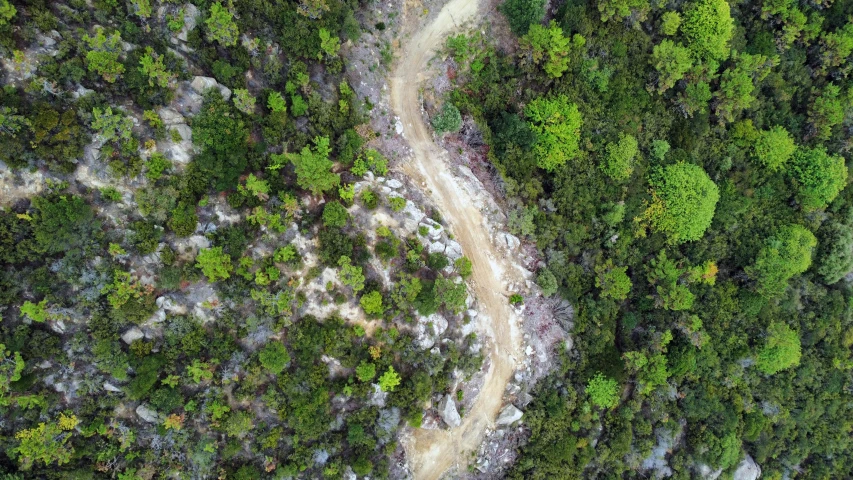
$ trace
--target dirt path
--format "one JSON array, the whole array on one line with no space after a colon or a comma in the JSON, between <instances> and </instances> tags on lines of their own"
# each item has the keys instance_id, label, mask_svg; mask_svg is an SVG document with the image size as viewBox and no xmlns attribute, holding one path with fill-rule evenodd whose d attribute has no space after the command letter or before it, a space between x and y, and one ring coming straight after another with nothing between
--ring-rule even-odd
<instances>
[{"instance_id":1,"label":"dirt path","mask_svg":"<svg viewBox=\"0 0 853 480\"><path fill-rule=\"evenodd\" d=\"M415 33L399 52L399 60L391 80L391 105L404 127L404 134L414 153L401 168L405 174L422 184L438 206L444 219L474 265L473 284L481 313L477 318L482 330L489 335L485 352L491 362L482 389L471 409L466 413L461 426L450 430L415 430L412 440L406 443L407 455L416 480L436 480L454 466L461 472L471 458L470 453L480 446L487 428L494 426L494 420L503 404L504 391L515 369L516 359L520 359L521 335L515 315L508 303L505 281L521 281L521 274L504 253L493 242L486 219L476 205L480 204L468 189L464 188L451 173L444 151L433 142L431 133L422 118L419 88L427 69L427 62L443 44L449 33L478 14L478 0L451 0L431 23Z\"/></svg>"}]
</instances>

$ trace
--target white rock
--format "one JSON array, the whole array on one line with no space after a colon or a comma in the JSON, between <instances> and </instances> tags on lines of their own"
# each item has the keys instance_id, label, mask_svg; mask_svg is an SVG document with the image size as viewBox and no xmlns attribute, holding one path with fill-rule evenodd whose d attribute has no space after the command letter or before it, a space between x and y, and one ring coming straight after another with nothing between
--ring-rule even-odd
<instances>
[{"instance_id":1,"label":"white rock","mask_svg":"<svg viewBox=\"0 0 853 480\"><path fill-rule=\"evenodd\" d=\"M126 344L130 344L135 341L144 338L144 334L140 328L136 327L132 327L124 333L121 337Z\"/></svg>"},{"instance_id":2,"label":"white rock","mask_svg":"<svg viewBox=\"0 0 853 480\"><path fill-rule=\"evenodd\" d=\"M231 96L231 90L223 85L220 85L213 77L195 76L190 85L195 92L202 94L206 91L212 88L217 88L224 99L229 100Z\"/></svg>"},{"instance_id":3,"label":"white rock","mask_svg":"<svg viewBox=\"0 0 853 480\"><path fill-rule=\"evenodd\" d=\"M436 240L440 238L443 231L443 227L430 219L426 219L420 223L419 226L428 229L427 235L433 240Z\"/></svg>"},{"instance_id":4,"label":"white rock","mask_svg":"<svg viewBox=\"0 0 853 480\"><path fill-rule=\"evenodd\" d=\"M429 254L440 253L444 253L445 251L445 245L440 242L434 242L429 245L428 250Z\"/></svg>"},{"instance_id":5,"label":"white rock","mask_svg":"<svg viewBox=\"0 0 853 480\"><path fill-rule=\"evenodd\" d=\"M457 242L453 240L448 240L445 245L446 245L445 253L450 260L454 262L463 256L462 251L461 245Z\"/></svg>"},{"instance_id":6,"label":"white rock","mask_svg":"<svg viewBox=\"0 0 853 480\"><path fill-rule=\"evenodd\" d=\"M698 473L700 477L704 480L716 480L722 473L722 469L712 470L711 467L705 464L698 465Z\"/></svg>"},{"instance_id":7,"label":"white rock","mask_svg":"<svg viewBox=\"0 0 853 480\"><path fill-rule=\"evenodd\" d=\"M392 189L398 189L402 187L404 185L399 180L395 179L388 179L386 182L386 186L387 186Z\"/></svg>"},{"instance_id":8,"label":"white rock","mask_svg":"<svg viewBox=\"0 0 853 480\"><path fill-rule=\"evenodd\" d=\"M171 108L160 108L157 112L163 122L166 126L170 126L178 124L185 124L186 122L185 117L175 110Z\"/></svg>"},{"instance_id":9,"label":"white rock","mask_svg":"<svg viewBox=\"0 0 853 480\"><path fill-rule=\"evenodd\" d=\"M118 387L108 382L103 383L103 388L107 391L117 393L119 393L123 391Z\"/></svg>"},{"instance_id":10,"label":"white rock","mask_svg":"<svg viewBox=\"0 0 853 480\"><path fill-rule=\"evenodd\" d=\"M497 419L495 424L505 426L511 425L522 418L523 412L511 404L503 408Z\"/></svg>"},{"instance_id":11,"label":"white rock","mask_svg":"<svg viewBox=\"0 0 853 480\"><path fill-rule=\"evenodd\" d=\"M761 468L748 453L737 467L733 475L733 480L757 480L761 475Z\"/></svg>"},{"instance_id":12,"label":"white rock","mask_svg":"<svg viewBox=\"0 0 853 480\"><path fill-rule=\"evenodd\" d=\"M190 31L194 30L197 25L197 19L199 16L199 11L197 7L191 3L188 3L183 6L184 12L184 26L177 36L179 40L184 42L188 41L188 35Z\"/></svg>"},{"instance_id":13,"label":"white rock","mask_svg":"<svg viewBox=\"0 0 853 480\"><path fill-rule=\"evenodd\" d=\"M467 315L471 318L476 318L478 315L478 311L473 309L469 309L468 311L467 309Z\"/></svg>"},{"instance_id":14,"label":"white rock","mask_svg":"<svg viewBox=\"0 0 853 480\"><path fill-rule=\"evenodd\" d=\"M136 414L143 420L149 423L159 423L160 419L160 415L156 411L144 404L140 404L136 409Z\"/></svg>"},{"instance_id":15,"label":"white rock","mask_svg":"<svg viewBox=\"0 0 853 480\"><path fill-rule=\"evenodd\" d=\"M383 391L378 384L372 384L373 392L370 396L368 403L372 405L376 406L380 408L384 408L387 400L388 392Z\"/></svg>"},{"instance_id":16,"label":"white rock","mask_svg":"<svg viewBox=\"0 0 853 480\"><path fill-rule=\"evenodd\" d=\"M395 123L395 130L397 134L402 134L404 130L404 126L402 122L398 119Z\"/></svg>"},{"instance_id":17,"label":"white rock","mask_svg":"<svg viewBox=\"0 0 853 480\"><path fill-rule=\"evenodd\" d=\"M511 234L507 233L501 234L501 239L507 247L512 251L516 250L520 245L520 240L515 236Z\"/></svg>"},{"instance_id":18,"label":"white rock","mask_svg":"<svg viewBox=\"0 0 853 480\"><path fill-rule=\"evenodd\" d=\"M439 414L444 422L451 427L457 427L461 425L461 417L458 412L454 401L450 395L446 395L440 403L438 408Z\"/></svg>"},{"instance_id":19,"label":"white rock","mask_svg":"<svg viewBox=\"0 0 853 480\"><path fill-rule=\"evenodd\" d=\"M57 321L50 322L50 328L56 333L60 334L60 335L65 333L66 329L66 327L65 323L61 320L55 320Z\"/></svg>"}]
</instances>

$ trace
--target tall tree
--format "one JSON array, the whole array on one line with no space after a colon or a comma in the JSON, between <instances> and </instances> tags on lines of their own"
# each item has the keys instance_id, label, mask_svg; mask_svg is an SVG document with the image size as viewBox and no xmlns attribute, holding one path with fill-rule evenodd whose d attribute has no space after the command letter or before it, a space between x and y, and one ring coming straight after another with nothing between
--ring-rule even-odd
<instances>
[{"instance_id":1,"label":"tall tree","mask_svg":"<svg viewBox=\"0 0 853 480\"><path fill-rule=\"evenodd\" d=\"M678 163L658 169L651 174L649 180L651 188L652 200L643 214L638 220L641 225L649 225L652 230L666 235L668 244L677 244L700 239L711 222L719 196L718 188L701 167L685 163Z\"/></svg>"},{"instance_id":2,"label":"tall tree","mask_svg":"<svg viewBox=\"0 0 853 480\"><path fill-rule=\"evenodd\" d=\"M581 115L575 103L570 103L565 95L561 95L555 98L548 99L541 97L529 103L525 109L525 114L530 122L531 128L537 135L538 141L534 148L538 166L546 171L552 171L577 156L579 151L580 129L582 125Z\"/></svg>"},{"instance_id":3,"label":"tall tree","mask_svg":"<svg viewBox=\"0 0 853 480\"><path fill-rule=\"evenodd\" d=\"M297 184L302 188L308 190L314 195L319 195L335 188L340 184L340 175L330 171L334 163L328 158L331 151L328 137L314 137L315 147L313 151L309 146L305 146L299 153L289 153L271 156L274 165L269 168L276 170L282 166L286 160L295 166L297 177Z\"/></svg>"},{"instance_id":4,"label":"tall tree","mask_svg":"<svg viewBox=\"0 0 853 480\"><path fill-rule=\"evenodd\" d=\"M703 59L721 61L726 59L729 54L729 42L733 34L734 21L731 16L730 7L726 0L696 0L684 11L684 20L682 24L682 31L688 42L688 46L698 56Z\"/></svg>"},{"instance_id":5,"label":"tall tree","mask_svg":"<svg viewBox=\"0 0 853 480\"><path fill-rule=\"evenodd\" d=\"M795 152L787 170L793 179L797 192L797 198L805 211L810 211L823 208L836 198L847 183L848 171L843 157L829 154L824 147L810 148L802 147Z\"/></svg>"},{"instance_id":6,"label":"tall tree","mask_svg":"<svg viewBox=\"0 0 853 480\"><path fill-rule=\"evenodd\" d=\"M767 298L772 298L784 292L787 287L790 278L806 271L811 264L813 250L818 242L812 232L800 225L788 225L782 227L772 236L766 240L765 244L759 252L753 265L744 269L747 275L755 281L755 289L761 295Z\"/></svg>"}]
</instances>

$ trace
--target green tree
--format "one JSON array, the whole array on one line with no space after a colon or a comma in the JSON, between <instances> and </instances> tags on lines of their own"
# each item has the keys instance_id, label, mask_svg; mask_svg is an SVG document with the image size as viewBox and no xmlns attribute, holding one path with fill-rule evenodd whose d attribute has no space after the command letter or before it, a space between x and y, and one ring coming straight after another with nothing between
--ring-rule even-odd
<instances>
[{"instance_id":1,"label":"green tree","mask_svg":"<svg viewBox=\"0 0 853 480\"><path fill-rule=\"evenodd\" d=\"M547 28L537 24L531 25L526 35L519 40L520 48L528 53L529 59L533 64L542 65L547 75L551 78L560 78L568 68L569 54L573 45L577 48L584 46L585 40L581 35L575 35L573 39L565 37L562 29L553 19Z\"/></svg>"},{"instance_id":2,"label":"green tree","mask_svg":"<svg viewBox=\"0 0 853 480\"><path fill-rule=\"evenodd\" d=\"M433 117L431 123L437 134L441 134L445 132L456 132L460 130L462 125L462 119L460 111L458 109L453 103L446 101L442 107L441 111Z\"/></svg>"},{"instance_id":3,"label":"green tree","mask_svg":"<svg viewBox=\"0 0 853 480\"><path fill-rule=\"evenodd\" d=\"M149 85L152 86L156 85L162 88L168 88L170 80L176 76L168 71L163 62L163 56L156 54L151 47L146 47L146 52L140 59L140 64L139 71L148 78Z\"/></svg>"},{"instance_id":4,"label":"green tree","mask_svg":"<svg viewBox=\"0 0 853 480\"><path fill-rule=\"evenodd\" d=\"M200 250L196 260L195 267L201 269L203 274L207 277L210 282L215 282L219 280L226 280L230 277L233 267L230 255L224 252L221 246L209 248Z\"/></svg>"},{"instance_id":5,"label":"green tree","mask_svg":"<svg viewBox=\"0 0 853 480\"><path fill-rule=\"evenodd\" d=\"M275 170L283 166L285 159L295 166L297 177L297 184L302 188L308 190L314 195L318 195L337 187L340 183L340 176L330 171L334 163L328 158L331 151L328 137L314 137L315 148L313 152L307 145L303 148L299 154L289 153L278 155L272 155L273 164L270 168Z\"/></svg>"},{"instance_id":6,"label":"green tree","mask_svg":"<svg viewBox=\"0 0 853 480\"><path fill-rule=\"evenodd\" d=\"M685 163L678 163L658 169L651 174L649 180L651 188L652 200L639 221L641 225L647 223L655 231L666 235L668 244L679 244L700 239L711 223L719 196L718 188L701 167Z\"/></svg>"},{"instance_id":7,"label":"green tree","mask_svg":"<svg viewBox=\"0 0 853 480\"><path fill-rule=\"evenodd\" d=\"M256 101L255 97L251 95L247 89L235 89L233 99L235 107L240 111L248 115L253 114L255 109Z\"/></svg>"},{"instance_id":8,"label":"green tree","mask_svg":"<svg viewBox=\"0 0 853 480\"><path fill-rule=\"evenodd\" d=\"M45 299L35 304L29 301L25 301L20 308L20 313L28 318L32 321L39 323L43 323L48 319L47 304L47 300Z\"/></svg>"},{"instance_id":9,"label":"green tree","mask_svg":"<svg viewBox=\"0 0 853 480\"><path fill-rule=\"evenodd\" d=\"M837 125L841 124L844 119L845 113L845 101L849 106L851 95L847 95L847 99L842 95L840 87L832 83L830 83L819 90L819 95L816 95L812 104L808 112L809 123L814 135L819 139L826 140L832 136L833 130Z\"/></svg>"},{"instance_id":10,"label":"green tree","mask_svg":"<svg viewBox=\"0 0 853 480\"><path fill-rule=\"evenodd\" d=\"M759 251L754 264L745 268L747 275L756 282L755 288L758 293L767 298L771 298L783 293L787 286L790 278L806 271L811 264L812 252L817 243L815 236L805 227L798 225L787 225L778 229L776 233L765 241L763 248Z\"/></svg>"},{"instance_id":11,"label":"green tree","mask_svg":"<svg viewBox=\"0 0 853 480\"><path fill-rule=\"evenodd\" d=\"M468 278L473 272L473 265L471 261L468 257L464 256L457 259L454 263L456 269L460 276L464 279Z\"/></svg>"},{"instance_id":12,"label":"green tree","mask_svg":"<svg viewBox=\"0 0 853 480\"><path fill-rule=\"evenodd\" d=\"M589 396L592 403L597 406L604 409L611 409L618 405L619 399L619 386L615 379L606 377L601 373L597 373L594 377L589 380L586 386L586 392Z\"/></svg>"},{"instance_id":13,"label":"green tree","mask_svg":"<svg viewBox=\"0 0 853 480\"><path fill-rule=\"evenodd\" d=\"M834 68L845 65L853 51L853 22L848 22L843 27L832 32L823 32L821 40L821 62L823 71L826 72Z\"/></svg>"},{"instance_id":14,"label":"green tree","mask_svg":"<svg viewBox=\"0 0 853 480\"><path fill-rule=\"evenodd\" d=\"M340 48L340 39L336 36L332 36L329 31L323 28L319 28L319 35L321 43L321 48L328 57L336 57ZM318 60L322 60L322 55L319 55Z\"/></svg>"},{"instance_id":15,"label":"green tree","mask_svg":"<svg viewBox=\"0 0 853 480\"><path fill-rule=\"evenodd\" d=\"M819 251L815 258L818 264L817 272L827 284L834 284L853 270L853 229L849 225L837 222L828 222L821 226L820 234Z\"/></svg>"},{"instance_id":16,"label":"green tree","mask_svg":"<svg viewBox=\"0 0 853 480\"><path fill-rule=\"evenodd\" d=\"M259 360L262 366L269 372L274 375L279 375L287 366L290 362L291 358L285 346L280 341L271 341L264 346L259 352Z\"/></svg>"},{"instance_id":17,"label":"green tree","mask_svg":"<svg viewBox=\"0 0 853 480\"><path fill-rule=\"evenodd\" d=\"M267 106L271 111L276 113L280 112L282 113L286 112L286 103L284 98L281 93L276 91L273 91L269 93L267 101Z\"/></svg>"},{"instance_id":18,"label":"green tree","mask_svg":"<svg viewBox=\"0 0 853 480\"><path fill-rule=\"evenodd\" d=\"M132 136L133 120L120 112L113 113L112 108L108 107L103 111L96 107L92 109L93 114L92 129L96 131L104 141L109 142L116 140L128 141Z\"/></svg>"},{"instance_id":19,"label":"green tree","mask_svg":"<svg viewBox=\"0 0 853 480\"><path fill-rule=\"evenodd\" d=\"M62 413L57 421L43 422L36 427L19 431L15 434L15 438L19 440L19 444L10 450L15 458L16 456L22 470L26 471L31 469L35 462L41 462L46 466L54 463L61 465L69 462L74 454L74 449L69 443L72 434L69 430L73 430L77 423L76 416L67 417Z\"/></svg>"},{"instance_id":20,"label":"green tree","mask_svg":"<svg viewBox=\"0 0 853 480\"><path fill-rule=\"evenodd\" d=\"M368 383L374 379L376 374L376 364L362 360L356 368L356 375L359 380L364 383Z\"/></svg>"},{"instance_id":21,"label":"green tree","mask_svg":"<svg viewBox=\"0 0 853 480\"><path fill-rule=\"evenodd\" d=\"M734 22L731 16L730 7L726 0L695 0L684 12L684 20L682 24L682 31L688 42L688 47L700 57L709 60L725 60L729 54L729 42L733 34Z\"/></svg>"},{"instance_id":22,"label":"green tree","mask_svg":"<svg viewBox=\"0 0 853 480\"><path fill-rule=\"evenodd\" d=\"M346 286L353 288L353 293L357 293L363 289L365 279L361 267L352 265L350 257L346 256L341 256L338 262L338 266L341 268L340 275L341 282Z\"/></svg>"},{"instance_id":23,"label":"green tree","mask_svg":"<svg viewBox=\"0 0 853 480\"><path fill-rule=\"evenodd\" d=\"M639 152L638 143L635 137L631 135L620 134L618 142L608 144L606 149L607 151L607 158L605 163L600 164L601 169L611 178L616 181L620 182L628 179L633 172L634 166L634 161Z\"/></svg>"},{"instance_id":24,"label":"green tree","mask_svg":"<svg viewBox=\"0 0 853 480\"><path fill-rule=\"evenodd\" d=\"M780 321L773 321L769 326L764 345L759 349L756 359L756 365L759 370L768 375L772 375L780 371L799 365L801 356L801 344L799 335L786 324Z\"/></svg>"},{"instance_id":25,"label":"green tree","mask_svg":"<svg viewBox=\"0 0 853 480\"><path fill-rule=\"evenodd\" d=\"M649 0L598 0L598 9L601 14L601 21L606 22L614 18L618 20L624 19L631 16L636 22L640 22L644 21L650 8Z\"/></svg>"},{"instance_id":26,"label":"green tree","mask_svg":"<svg viewBox=\"0 0 853 480\"><path fill-rule=\"evenodd\" d=\"M662 14L661 19L661 33L670 36L676 35L681 25L682 21L681 15L677 12L673 11L667 11Z\"/></svg>"},{"instance_id":27,"label":"green tree","mask_svg":"<svg viewBox=\"0 0 853 480\"><path fill-rule=\"evenodd\" d=\"M382 296L380 292L376 291L371 291L361 297L360 304L364 310L369 315L379 315L383 313L384 309L382 302Z\"/></svg>"},{"instance_id":28,"label":"green tree","mask_svg":"<svg viewBox=\"0 0 853 480\"><path fill-rule=\"evenodd\" d=\"M514 34L519 37L526 34L532 24L539 24L545 16L545 2L542 0L507 0L499 6L500 12L507 18L509 25Z\"/></svg>"},{"instance_id":29,"label":"green tree","mask_svg":"<svg viewBox=\"0 0 853 480\"><path fill-rule=\"evenodd\" d=\"M651 58L651 62L658 74L658 83L657 92L661 94L675 85L693 67L693 61L689 49L668 39L664 39L660 44L655 46Z\"/></svg>"},{"instance_id":30,"label":"green tree","mask_svg":"<svg viewBox=\"0 0 853 480\"><path fill-rule=\"evenodd\" d=\"M216 2L210 6L209 16L205 22L207 28L208 38L211 42L216 41L222 45L228 47L236 45L239 35L239 31L237 26L233 19L233 15L227 8L222 6L220 2Z\"/></svg>"},{"instance_id":31,"label":"green tree","mask_svg":"<svg viewBox=\"0 0 853 480\"><path fill-rule=\"evenodd\" d=\"M394 391L395 387L399 385L401 381L400 377L395 370L393 366L389 366L387 371L380 376L379 381L379 385L382 391L390 392Z\"/></svg>"},{"instance_id":32,"label":"green tree","mask_svg":"<svg viewBox=\"0 0 853 480\"><path fill-rule=\"evenodd\" d=\"M757 161L763 166L773 172L779 171L783 168L794 153L797 148L794 140L785 128L781 126L774 126L768 130L761 132L755 142L754 147L754 154Z\"/></svg>"},{"instance_id":33,"label":"green tree","mask_svg":"<svg viewBox=\"0 0 853 480\"><path fill-rule=\"evenodd\" d=\"M542 296L549 297L553 295L557 292L559 285L555 276L551 270L547 268L544 268L538 272L536 282L542 291Z\"/></svg>"},{"instance_id":34,"label":"green tree","mask_svg":"<svg viewBox=\"0 0 853 480\"><path fill-rule=\"evenodd\" d=\"M561 166L565 165L567 161L575 158L579 152L580 131L582 124L581 115L575 103L570 103L565 95L561 95L555 98L549 99L541 97L534 100L526 106L525 113L530 123L532 129L537 135L538 141L534 148L534 153L537 158L537 165L541 168L550 172Z\"/></svg>"},{"instance_id":35,"label":"green tree","mask_svg":"<svg viewBox=\"0 0 853 480\"><path fill-rule=\"evenodd\" d=\"M8 406L10 403L10 395L11 384L20 380L21 374L25 368L25 364L20 353L16 352L13 353L7 350L5 345L0 342L0 406Z\"/></svg>"},{"instance_id":36,"label":"green tree","mask_svg":"<svg viewBox=\"0 0 853 480\"><path fill-rule=\"evenodd\" d=\"M0 0L0 27L10 24L12 20L15 16L17 12L14 6L10 4L8 0Z\"/></svg>"},{"instance_id":37,"label":"green tree","mask_svg":"<svg viewBox=\"0 0 853 480\"><path fill-rule=\"evenodd\" d=\"M623 353L623 356L627 369L637 375L639 386L638 390L640 394L645 395L652 392L656 387L666 384L669 377L669 373L667 363L667 358L661 353L656 353L649 355L635 351Z\"/></svg>"},{"instance_id":38,"label":"green tree","mask_svg":"<svg viewBox=\"0 0 853 480\"><path fill-rule=\"evenodd\" d=\"M793 179L797 192L797 198L804 210L811 211L823 208L835 199L847 183L848 172L843 156L828 154L824 147L809 148L801 147L795 152L787 170Z\"/></svg>"},{"instance_id":39,"label":"green tree","mask_svg":"<svg viewBox=\"0 0 853 480\"><path fill-rule=\"evenodd\" d=\"M86 54L89 71L94 71L101 75L107 83L114 83L117 79L125 70L124 65L119 61L119 57L122 51L122 39L118 31L107 37L102 27L98 26L95 30L95 36L91 38L88 34L83 37L90 50Z\"/></svg>"},{"instance_id":40,"label":"green tree","mask_svg":"<svg viewBox=\"0 0 853 480\"><path fill-rule=\"evenodd\" d=\"M609 298L620 301L626 299L632 286L631 281L627 274L627 267L615 267L611 259L595 267L596 278L595 281L596 287L600 288L602 297Z\"/></svg>"},{"instance_id":41,"label":"green tree","mask_svg":"<svg viewBox=\"0 0 853 480\"><path fill-rule=\"evenodd\" d=\"M736 66L727 69L722 73L719 91L714 94L717 100L716 113L721 123L734 121L735 117L742 111L751 107L755 100L755 91L756 83L762 81L769 73L771 68L778 63L778 57L768 58L762 55L753 55L735 52L732 56Z\"/></svg>"},{"instance_id":42,"label":"green tree","mask_svg":"<svg viewBox=\"0 0 853 480\"><path fill-rule=\"evenodd\" d=\"M329 201L324 207L322 219L325 226L340 228L346 226L346 225L350 218L350 214L343 205L336 201Z\"/></svg>"}]
</instances>

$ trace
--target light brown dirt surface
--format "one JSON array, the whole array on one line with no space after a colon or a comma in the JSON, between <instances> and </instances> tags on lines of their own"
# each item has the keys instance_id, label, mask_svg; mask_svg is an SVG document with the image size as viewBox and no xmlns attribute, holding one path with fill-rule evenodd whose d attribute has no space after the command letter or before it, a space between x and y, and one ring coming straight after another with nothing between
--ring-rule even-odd
<instances>
[{"instance_id":1,"label":"light brown dirt surface","mask_svg":"<svg viewBox=\"0 0 853 480\"><path fill-rule=\"evenodd\" d=\"M480 306L479 327L488 337L485 352L490 360L481 392L459 427L447 430L415 430L412 436L404 442L410 466L416 479L433 480L446 475L461 474L471 455L480 445L488 428L494 428L494 421L502 405L505 390L521 356L521 335L516 314L509 305L506 284L523 284L522 274L510 258L493 240L487 220L478 207L482 202L452 174L444 151L435 144L430 130L424 122L418 90L428 71L428 63L451 32L458 29L467 21L477 20L480 0L451 0L430 23L414 33L403 45L391 81L391 103L404 128L404 134L412 150L412 155L400 163L403 172L421 185L438 207L444 219L474 266L473 289Z\"/></svg>"}]
</instances>

